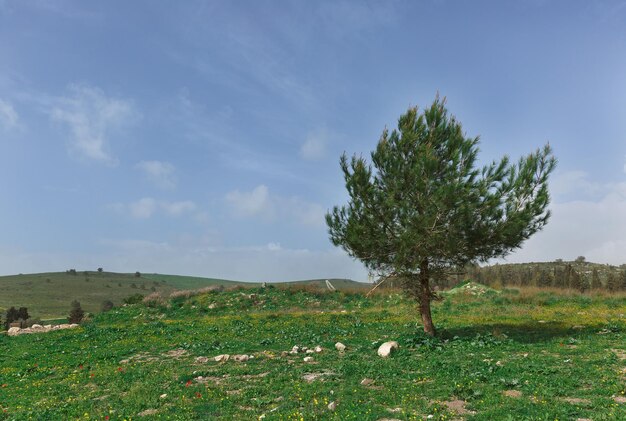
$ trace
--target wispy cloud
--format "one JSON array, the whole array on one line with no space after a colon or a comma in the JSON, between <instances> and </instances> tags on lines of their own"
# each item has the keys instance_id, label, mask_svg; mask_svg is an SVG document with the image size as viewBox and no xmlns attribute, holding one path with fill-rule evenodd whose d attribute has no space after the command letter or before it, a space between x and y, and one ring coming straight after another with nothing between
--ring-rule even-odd
<instances>
[{"instance_id":1,"label":"wispy cloud","mask_svg":"<svg viewBox=\"0 0 626 421\"><path fill-rule=\"evenodd\" d=\"M193 212L197 209L197 205L191 201L160 201L150 197L145 197L127 204L121 203L108 204L107 208L117 213L130 216L136 219L147 219L153 216L159 211L168 216L176 217Z\"/></svg>"},{"instance_id":2,"label":"wispy cloud","mask_svg":"<svg viewBox=\"0 0 626 421\"><path fill-rule=\"evenodd\" d=\"M302 225L313 226L323 226L325 210L321 205L306 201L296 196L290 196L286 197L281 195L271 194L267 186L263 185L259 185L250 191L244 192L237 190L231 191L226 195L225 199L237 216L242 217L260 217L269 221L277 219L284 220L289 220Z\"/></svg>"},{"instance_id":3,"label":"wispy cloud","mask_svg":"<svg viewBox=\"0 0 626 421\"><path fill-rule=\"evenodd\" d=\"M308 134L304 142L300 148L300 156L306 160L319 160L325 156L326 152L326 147L329 140L329 133L325 130L318 130Z\"/></svg>"},{"instance_id":4,"label":"wispy cloud","mask_svg":"<svg viewBox=\"0 0 626 421\"><path fill-rule=\"evenodd\" d=\"M8 130L17 127L19 117L12 104L5 100L0 99L0 127Z\"/></svg>"},{"instance_id":5,"label":"wispy cloud","mask_svg":"<svg viewBox=\"0 0 626 421\"><path fill-rule=\"evenodd\" d=\"M274 207L269 196L269 189L264 185L260 185L248 192L243 192L236 190L229 192L226 196L226 201L233 209L238 216L256 216L261 215L267 217L272 217L274 213Z\"/></svg>"},{"instance_id":6,"label":"wispy cloud","mask_svg":"<svg viewBox=\"0 0 626 421\"><path fill-rule=\"evenodd\" d=\"M80 159L90 160L115 165L118 160L109 152L109 135L111 131L120 127L138 116L130 100L107 96L101 89L87 85L70 85L68 95L56 99L50 111L50 115L53 120L63 123L69 128L71 134L68 145L70 154Z\"/></svg>"},{"instance_id":7,"label":"wispy cloud","mask_svg":"<svg viewBox=\"0 0 626 421\"><path fill-rule=\"evenodd\" d=\"M141 161L134 166L141 171L146 179L158 187L164 189L174 189L176 186L175 168L170 162L154 161Z\"/></svg>"}]
</instances>

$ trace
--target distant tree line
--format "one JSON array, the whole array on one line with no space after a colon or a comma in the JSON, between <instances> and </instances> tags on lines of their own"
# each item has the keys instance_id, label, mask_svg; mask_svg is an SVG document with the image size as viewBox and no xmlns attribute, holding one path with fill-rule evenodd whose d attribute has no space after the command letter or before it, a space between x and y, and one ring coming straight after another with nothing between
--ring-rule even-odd
<instances>
[{"instance_id":1,"label":"distant tree line","mask_svg":"<svg viewBox=\"0 0 626 421\"><path fill-rule=\"evenodd\" d=\"M520 264L510 264L486 266L487 267L469 266L463 272L462 279L469 279L489 286L506 287L523 287L527 286L572 289L582 292L593 290L606 290L611 292L626 291L626 264L619 267L604 265L590 264L586 262L584 257L580 256L573 262L564 262L560 259L552 263ZM450 287L458 283L459 277L449 276L440 283L440 287Z\"/></svg>"}]
</instances>

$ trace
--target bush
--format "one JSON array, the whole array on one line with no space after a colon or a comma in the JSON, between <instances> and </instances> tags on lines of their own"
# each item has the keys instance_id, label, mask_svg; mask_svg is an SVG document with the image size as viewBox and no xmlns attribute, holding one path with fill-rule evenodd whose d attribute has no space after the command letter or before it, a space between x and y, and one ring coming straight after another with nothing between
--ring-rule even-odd
<instances>
[{"instance_id":1,"label":"bush","mask_svg":"<svg viewBox=\"0 0 626 421\"><path fill-rule=\"evenodd\" d=\"M123 302L126 304L136 304L141 303L144 297L142 294L137 293L123 299Z\"/></svg>"},{"instance_id":2,"label":"bush","mask_svg":"<svg viewBox=\"0 0 626 421\"><path fill-rule=\"evenodd\" d=\"M102 302L101 307L101 311L104 312L110 311L114 306L114 303L110 300L106 300Z\"/></svg>"},{"instance_id":3,"label":"bush","mask_svg":"<svg viewBox=\"0 0 626 421\"><path fill-rule=\"evenodd\" d=\"M80 304L77 300L73 300L71 304L71 308L70 313L68 319L69 323L79 323L82 321L85 314Z\"/></svg>"}]
</instances>

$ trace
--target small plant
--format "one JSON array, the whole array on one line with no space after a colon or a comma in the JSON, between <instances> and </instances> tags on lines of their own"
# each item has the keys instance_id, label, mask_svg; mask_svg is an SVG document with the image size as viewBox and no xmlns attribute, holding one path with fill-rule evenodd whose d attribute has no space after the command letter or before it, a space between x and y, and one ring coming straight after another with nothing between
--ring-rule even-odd
<instances>
[{"instance_id":1,"label":"small plant","mask_svg":"<svg viewBox=\"0 0 626 421\"><path fill-rule=\"evenodd\" d=\"M141 277L141 273L138 271L136 271L134 275L137 279L138 278Z\"/></svg>"},{"instance_id":2,"label":"small plant","mask_svg":"<svg viewBox=\"0 0 626 421\"><path fill-rule=\"evenodd\" d=\"M100 273L104 272L103 271L103 268L101 267L100 267L96 270Z\"/></svg>"}]
</instances>

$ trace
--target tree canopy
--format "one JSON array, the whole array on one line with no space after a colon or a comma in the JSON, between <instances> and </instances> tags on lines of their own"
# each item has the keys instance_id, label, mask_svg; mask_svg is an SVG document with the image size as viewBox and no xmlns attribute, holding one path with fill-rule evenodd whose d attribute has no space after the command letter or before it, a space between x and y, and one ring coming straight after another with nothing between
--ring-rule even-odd
<instances>
[{"instance_id":1,"label":"tree canopy","mask_svg":"<svg viewBox=\"0 0 626 421\"><path fill-rule=\"evenodd\" d=\"M429 281L442 275L449 269L506 255L547 224L550 214L547 208L549 201L547 180L556 163L548 144L512 164L507 156L477 168L479 137L466 137L461 125L446 109L445 102L437 97L430 107L419 113L417 107L411 108L399 118L397 130L384 130L376 148L371 154L371 165L364 157L342 155L340 162L350 200L346 206L336 206L326 216L331 242L342 247L349 255L362 261L369 270L382 276L402 279L405 290L419 300L425 332L435 334L430 314L430 302L433 297Z\"/></svg>"}]
</instances>

